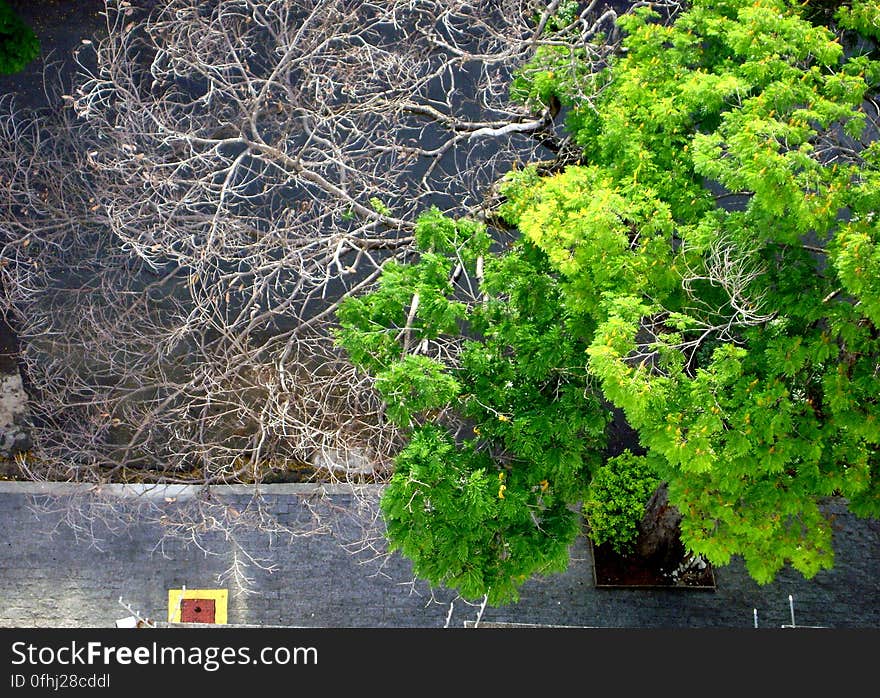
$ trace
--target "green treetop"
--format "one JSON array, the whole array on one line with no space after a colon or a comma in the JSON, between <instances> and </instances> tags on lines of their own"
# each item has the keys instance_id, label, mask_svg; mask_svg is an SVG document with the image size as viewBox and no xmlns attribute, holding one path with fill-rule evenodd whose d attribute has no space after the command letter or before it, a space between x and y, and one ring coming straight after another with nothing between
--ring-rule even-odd
<instances>
[{"instance_id":1,"label":"green treetop","mask_svg":"<svg viewBox=\"0 0 880 698\"><path fill-rule=\"evenodd\" d=\"M512 95L537 109L558 99L581 163L549 172L532 165L505 175L498 219L520 230L521 241L505 254L492 253L482 225L429 212L422 218L419 262L388 265L377 290L342 307L340 341L355 362L373 373L391 418L413 430L410 445L396 458L396 472L383 500L391 544L413 560L417 574L497 603L512 598L527 575L564 567L575 528L573 506L584 500L606 538L624 548L640 509L633 503L658 482L667 483L669 500L682 513L681 536L687 548L720 566L739 554L756 581L767 582L787 563L809 577L833 564L832 528L820 509L822 497L841 494L858 516L880 513L880 222L880 145L872 96L880 83L880 63L876 59L876 3L852 2L823 25L808 4L778 0L694 1L665 24L647 7L621 18L623 47L599 72L571 68L571 54L544 46L513 82ZM648 455L603 461L604 400L623 410ZM455 278L479 279L471 299L462 302Z\"/></svg>"},{"instance_id":2,"label":"green treetop","mask_svg":"<svg viewBox=\"0 0 880 698\"><path fill-rule=\"evenodd\" d=\"M32 29L23 22L20 18L4 0L0 0L0 74L12 74L21 71L24 67L38 56L40 47L38 39Z\"/></svg>"},{"instance_id":3,"label":"green treetop","mask_svg":"<svg viewBox=\"0 0 880 698\"><path fill-rule=\"evenodd\" d=\"M831 526L818 509L822 496L843 494L857 514L875 515L880 511L878 337L878 147L876 127L865 129L871 107L866 98L880 81L880 64L869 56L847 52L831 29L807 21L800 5L779 0L733 1L695 3L668 25L660 25L648 9L622 20L625 53L607 68L601 93L592 103L570 101L568 123L589 164L538 181L521 174L509 175L507 216L552 262L579 306L599 324L588 351L590 371L600 379L604 395L624 411L645 445L656 456L671 500L683 513L682 537L689 548L722 565L738 553L758 582L768 582L787 561L807 576L832 565ZM855 4L843 23L854 27Z\"/></svg>"},{"instance_id":4,"label":"green treetop","mask_svg":"<svg viewBox=\"0 0 880 698\"><path fill-rule=\"evenodd\" d=\"M387 263L377 289L364 297L348 299L339 310L339 341L356 363L372 372L390 419L411 432L409 444L395 459L395 472L381 500L391 546L413 560L416 575L458 590L468 599L488 594L491 604L514 600L523 581L534 574L565 570L570 546L579 532L576 505L585 495L591 467L599 466L608 412L588 387L582 327L564 306L562 292L543 253L525 241L503 254L489 254L485 226L471 221L453 221L432 208L420 217L415 234L421 249L419 260L407 265ZM474 289L455 282L464 277L474 280Z\"/></svg>"}]
</instances>

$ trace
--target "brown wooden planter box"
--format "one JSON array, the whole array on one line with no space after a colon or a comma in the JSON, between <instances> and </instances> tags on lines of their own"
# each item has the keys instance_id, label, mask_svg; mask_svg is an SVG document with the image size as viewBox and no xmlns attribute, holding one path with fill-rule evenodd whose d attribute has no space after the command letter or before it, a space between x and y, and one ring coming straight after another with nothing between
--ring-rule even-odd
<instances>
[{"instance_id":1,"label":"brown wooden planter box","mask_svg":"<svg viewBox=\"0 0 880 698\"><path fill-rule=\"evenodd\" d=\"M636 557L625 557L614 552L609 545L596 546L587 538L593 562L592 569L595 588L622 589L661 589L703 591L716 591L716 585L713 567L709 564L697 575L691 575L684 581L674 581L652 566Z\"/></svg>"}]
</instances>

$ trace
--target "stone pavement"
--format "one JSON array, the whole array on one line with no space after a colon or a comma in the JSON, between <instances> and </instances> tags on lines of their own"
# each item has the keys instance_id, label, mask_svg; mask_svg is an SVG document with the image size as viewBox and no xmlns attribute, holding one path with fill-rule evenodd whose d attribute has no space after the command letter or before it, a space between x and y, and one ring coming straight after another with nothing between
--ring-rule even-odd
<instances>
[{"instance_id":1,"label":"stone pavement","mask_svg":"<svg viewBox=\"0 0 880 698\"><path fill-rule=\"evenodd\" d=\"M582 539L575 545L567 572L526 583L519 603L482 610L446 589L430 590L424 583L413 580L408 560L386 553L375 516L378 487L263 485L260 499L247 487L214 487L209 501L182 487L142 491L115 485L98 496L66 485L0 482L0 589L0 627L110 627L129 614L118 599L155 621L166 622L168 589L228 588L230 624L297 627L463 627L478 620L487 627L505 624L626 628L750 628L756 608L760 628L790 624L789 594L794 600L796 625L841 628L880 628L880 521L858 519L847 513L841 501L827 504L835 518L837 565L808 581L792 570L784 570L772 584L761 587L749 578L739 560L715 571L717 587L715 591L597 589L593 583L590 553ZM202 531L197 524L205 515L222 524L224 532Z\"/></svg>"}]
</instances>

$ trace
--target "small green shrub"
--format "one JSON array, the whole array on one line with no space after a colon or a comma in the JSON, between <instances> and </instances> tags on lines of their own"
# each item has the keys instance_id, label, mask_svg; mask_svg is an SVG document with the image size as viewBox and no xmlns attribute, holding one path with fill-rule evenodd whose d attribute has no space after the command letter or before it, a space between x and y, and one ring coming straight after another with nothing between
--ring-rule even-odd
<instances>
[{"instance_id":1,"label":"small green shrub","mask_svg":"<svg viewBox=\"0 0 880 698\"><path fill-rule=\"evenodd\" d=\"M599 545L609 542L615 551L622 554L631 551L637 535L637 527L644 514L646 504L660 482L645 456L637 456L626 450L621 455L611 458L594 473L583 506L584 514L589 524L589 535L594 544Z\"/></svg>"},{"instance_id":2,"label":"small green shrub","mask_svg":"<svg viewBox=\"0 0 880 698\"><path fill-rule=\"evenodd\" d=\"M39 40L31 28L23 22L20 18L4 0L0 0L0 74L12 74L20 71L39 55L40 47Z\"/></svg>"}]
</instances>

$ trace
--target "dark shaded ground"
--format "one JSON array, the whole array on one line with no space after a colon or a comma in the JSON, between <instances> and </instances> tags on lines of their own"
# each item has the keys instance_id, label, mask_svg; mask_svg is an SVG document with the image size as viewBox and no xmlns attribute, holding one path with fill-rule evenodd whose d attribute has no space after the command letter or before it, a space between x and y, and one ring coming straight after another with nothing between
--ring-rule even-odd
<instances>
[{"instance_id":1,"label":"dark shaded ground","mask_svg":"<svg viewBox=\"0 0 880 698\"><path fill-rule=\"evenodd\" d=\"M20 72L12 75L0 75L0 95L13 95L15 105L20 107L37 108L48 105L48 100L44 86L44 75L53 79L59 74L64 80L69 80L73 66L73 52L81 43L83 39L97 36L106 26L104 17L100 14L104 7L103 0L7 0L7 4L35 31L41 43L41 55ZM15 372L18 347L14 334L5 316L0 315L0 373Z\"/></svg>"},{"instance_id":2,"label":"dark shaded ground","mask_svg":"<svg viewBox=\"0 0 880 698\"><path fill-rule=\"evenodd\" d=\"M17 367L16 360L18 349L17 343L13 332L2 315L0 315L0 373L14 373Z\"/></svg>"},{"instance_id":3,"label":"dark shaded ground","mask_svg":"<svg viewBox=\"0 0 880 698\"><path fill-rule=\"evenodd\" d=\"M102 12L104 8L104 0L7 0L7 4L34 30L41 44L41 55L22 71L13 75L0 75L0 94L14 94L16 103L20 106L36 107L45 105L47 101L43 85L44 74L51 75L57 71L55 65L60 65L63 74L68 80L73 66L72 58L74 49L81 45L82 39L90 39L105 31L106 23Z\"/></svg>"}]
</instances>

